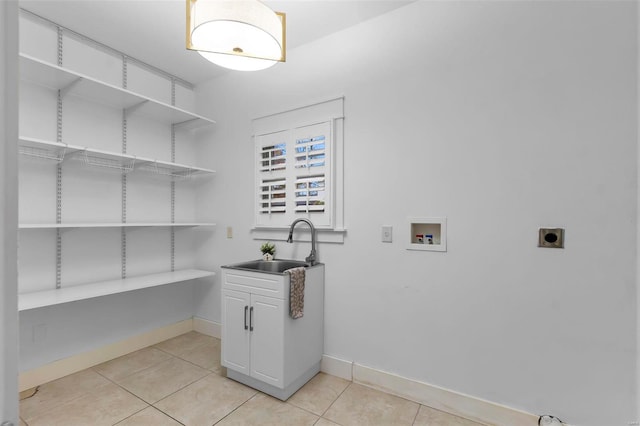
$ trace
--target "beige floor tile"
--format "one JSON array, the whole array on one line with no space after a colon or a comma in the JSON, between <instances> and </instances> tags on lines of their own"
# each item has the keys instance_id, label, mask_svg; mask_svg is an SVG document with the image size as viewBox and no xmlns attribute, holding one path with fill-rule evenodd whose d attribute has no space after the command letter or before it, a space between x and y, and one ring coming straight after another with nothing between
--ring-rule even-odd
<instances>
[{"instance_id":1,"label":"beige floor tile","mask_svg":"<svg viewBox=\"0 0 640 426\"><path fill-rule=\"evenodd\" d=\"M219 374L221 369L220 358L221 360L221 353L220 340L215 338L210 338L209 340L202 341L200 345L189 349L183 349L179 355L175 355L183 359L199 366L215 372Z\"/></svg>"},{"instance_id":2,"label":"beige floor tile","mask_svg":"<svg viewBox=\"0 0 640 426\"><path fill-rule=\"evenodd\" d=\"M314 377L291 397L287 402L296 406L304 409L318 415L322 415L329 407L340 395L350 383L349 381L333 376L322 373L319 373Z\"/></svg>"},{"instance_id":3,"label":"beige floor tile","mask_svg":"<svg viewBox=\"0 0 640 426\"><path fill-rule=\"evenodd\" d=\"M180 356L191 351L216 339L212 337L193 331L192 331L156 344L155 347L176 356Z\"/></svg>"},{"instance_id":4,"label":"beige floor tile","mask_svg":"<svg viewBox=\"0 0 640 426\"><path fill-rule=\"evenodd\" d=\"M27 426L27 424L21 419L19 419L19 422L20 426Z\"/></svg>"},{"instance_id":5,"label":"beige floor tile","mask_svg":"<svg viewBox=\"0 0 640 426\"><path fill-rule=\"evenodd\" d=\"M181 424L153 407L149 407L127 418L121 422L117 423L117 426L181 426Z\"/></svg>"},{"instance_id":6,"label":"beige floor tile","mask_svg":"<svg viewBox=\"0 0 640 426\"><path fill-rule=\"evenodd\" d=\"M111 382L92 370L88 369L53 381L39 386L37 392L32 396L24 400L20 401L20 415L28 424L31 419L56 407L78 398L89 392L96 391L102 387L111 384Z\"/></svg>"},{"instance_id":7,"label":"beige floor tile","mask_svg":"<svg viewBox=\"0 0 640 426\"><path fill-rule=\"evenodd\" d=\"M222 420L215 426L298 426L313 425L318 419L318 417L292 405L281 401L261 393L259 393Z\"/></svg>"},{"instance_id":8,"label":"beige floor tile","mask_svg":"<svg viewBox=\"0 0 640 426\"><path fill-rule=\"evenodd\" d=\"M171 358L165 361L131 375L124 379L115 381L120 385L145 401L150 403L154 403L205 376L211 374L210 371L203 369L183 360L176 358Z\"/></svg>"},{"instance_id":9,"label":"beige floor tile","mask_svg":"<svg viewBox=\"0 0 640 426\"><path fill-rule=\"evenodd\" d=\"M79 397L45 412L36 417L26 420L29 426L111 426L148 406L148 405L115 384L111 383L100 388L98 392L87 393Z\"/></svg>"},{"instance_id":10,"label":"beige floor tile","mask_svg":"<svg viewBox=\"0 0 640 426\"><path fill-rule=\"evenodd\" d=\"M482 426L481 424L428 407L421 405L417 416L414 423L415 426Z\"/></svg>"},{"instance_id":11,"label":"beige floor tile","mask_svg":"<svg viewBox=\"0 0 640 426\"><path fill-rule=\"evenodd\" d=\"M123 379L131 375L173 357L171 355L163 351L150 347L148 347L112 360L94 367L93 370L110 379L115 381Z\"/></svg>"},{"instance_id":12,"label":"beige floor tile","mask_svg":"<svg viewBox=\"0 0 640 426\"><path fill-rule=\"evenodd\" d=\"M344 426L386 425L411 425L419 408L419 404L357 384L351 384L327 411L323 417Z\"/></svg>"},{"instance_id":13,"label":"beige floor tile","mask_svg":"<svg viewBox=\"0 0 640 426\"><path fill-rule=\"evenodd\" d=\"M315 424L314 426L341 426L337 424L324 418L320 418Z\"/></svg>"},{"instance_id":14,"label":"beige floor tile","mask_svg":"<svg viewBox=\"0 0 640 426\"><path fill-rule=\"evenodd\" d=\"M163 412L178 420L185 425L192 426L213 425L255 395L257 391L241 384L215 374L211 374L158 402L154 405Z\"/></svg>"}]
</instances>

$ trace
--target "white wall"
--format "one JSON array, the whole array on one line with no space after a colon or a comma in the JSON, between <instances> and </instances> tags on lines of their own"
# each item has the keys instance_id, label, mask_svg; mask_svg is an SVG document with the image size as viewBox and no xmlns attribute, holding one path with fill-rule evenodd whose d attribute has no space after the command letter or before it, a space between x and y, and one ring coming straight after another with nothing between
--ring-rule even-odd
<instances>
[{"instance_id":1,"label":"white wall","mask_svg":"<svg viewBox=\"0 0 640 426\"><path fill-rule=\"evenodd\" d=\"M636 261L636 266L636 351L636 415L640 418L640 261ZM639 139L638 142L640 147L640 29L636 31L637 35L638 51L637 58L637 67L636 71L638 76L639 83L637 86L638 100L637 122L636 126L638 134L636 135ZM636 254L640 246L640 227L636 226ZM640 223L640 197L637 197L638 208L637 209L637 223ZM640 26L640 8L637 8L637 18L638 26ZM640 182L640 167L637 167L638 176L637 181ZM637 155L638 164L640 164L640 150L638 150Z\"/></svg>"},{"instance_id":2,"label":"white wall","mask_svg":"<svg viewBox=\"0 0 640 426\"><path fill-rule=\"evenodd\" d=\"M192 317L194 312L194 296L192 283L179 283L166 286L20 312L20 371L27 370ZM62 223L118 223L122 221L121 174L84 166L78 158L64 161L62 175ZM121 228L100 229L75 229L62 231L61 285L65 287L121 278ZM72 96L63 98L62 142L116 153L122 150L122 110ZM20 191L19 210L21 223L56 223L56 163L46 163L21 156L19 181ZM19 235L20 293L55 289L56 283L56 231L50 230L22 230ZM127 222L171 222L171 188L169 179L132 173L127 176ZM171 241L169 228L127 229L126 271L128 277L171 271ZM57 141L56 91L23 81L20 85L20 136ZM65 35L63 41L63 66L108 83L122 87L122 59ZM171 125L131 113L127 119L127 153L171 162ZM57 30L32 18L22 16L20 32L20 47L22 52L53 64L57 62ZM171 103L171 85L169 80L131 63L128 67L128 89L167 103ZM188 229L175 231L175 269L186 269L195 267L195 231ZM176 183L175 222L194 222L195 215L195 186L182 181ZM190 136L183 131L176 131L176 163L197 164ZM178 88L176 104L183 108L193 108L193 97L185 88Z\"/></svg>"},{"instance_id":3,"label":"white wall","mask_svg":"<svg viewBox=\"0 0 640 426\"><path fill-rule=\"evenodd\" d=\"M233 226L234 239L219 231L211 241L202 243L217 256L198 259L207 268L258 257L259 241L252 240L254 179L250 119L335 95L345 95L345 225L348 231L344 244L321 244L318 257L326 264L325 354L331 355L538 414L551 413L574 425L622 425L637 419L635 408L637 157L636 139L637 101L636 2L416 2L384 16L288 52L288 62L259 73L229 73L198 88L201 110L215 116L219 124L202 138L202 151L219 173L200 198L201 213L216 216L219 230ZM448 218L448 249L447 253L406 251L408 216L443 216ZM199 316L219 322L219 281L199 288ZM543 226L566 227L565 250L537 248L537 228ZM304 258L309 243L278 244L277 257ZM394 243L380 243L380 226L394 225Z\"/></svg>"},{"instance_id":4,"label":"white wall","mask_svg":"<svg viewBox=\"0 0 640 426\"><path fill-rule=\"evenodd\" d=\"M18 5L14 0L0 3L0 76L0 128L2 132L0 138L0 162L2 169L0 176L0 204L0 241L0 270L2 274L2 285L0 291L0 334L0 422L9 421L18 424L18 397L17 374L18 370L17 333L17 234L17 171L16 167L18 120L16 105L18 93L16 88L18 75L17 61Z\"/></svg>"}]
</instances>

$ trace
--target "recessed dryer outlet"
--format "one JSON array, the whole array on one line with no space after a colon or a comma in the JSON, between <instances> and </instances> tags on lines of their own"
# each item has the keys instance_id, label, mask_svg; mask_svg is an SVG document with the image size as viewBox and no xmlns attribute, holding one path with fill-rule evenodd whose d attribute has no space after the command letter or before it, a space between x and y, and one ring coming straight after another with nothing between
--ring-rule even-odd
<instances>
[{"instance_id":1,"label":"recessed dryer outlet","mask_svg":"<svg viewBox=\"0 0 640 426\"><path fill-rule=\"evenodd\" d=\"M564 228L540 228L539 231L538 246L548 248L564 248Z\"/></svg>"}]
</instances>

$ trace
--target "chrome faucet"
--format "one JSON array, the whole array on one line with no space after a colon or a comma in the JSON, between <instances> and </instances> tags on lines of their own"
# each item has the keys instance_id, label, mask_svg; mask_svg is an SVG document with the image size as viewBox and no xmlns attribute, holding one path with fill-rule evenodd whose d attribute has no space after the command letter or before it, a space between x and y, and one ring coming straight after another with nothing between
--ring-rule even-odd
<instances>
[{"instance_id":1,"label":"chrome faucet","mask_svg":"<svg viewBox=\"0 0 640 426\"><path fill-rule=\"evenodd\" d=\"M316 263L316 231L314 226L310 220L303 218L298 218L291 224L289 234L287 241L289 243L293 243L293 231L295 226L300 222L304 222L308 224L310 228L311 234L311 251L308 257L304 260L312 266Z\"/></svg>"}]
</instances>

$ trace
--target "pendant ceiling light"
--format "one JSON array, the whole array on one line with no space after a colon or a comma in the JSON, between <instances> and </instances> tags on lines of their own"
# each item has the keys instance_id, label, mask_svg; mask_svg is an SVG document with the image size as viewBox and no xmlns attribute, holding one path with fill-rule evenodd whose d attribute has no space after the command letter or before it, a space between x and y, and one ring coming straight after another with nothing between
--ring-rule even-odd
<instances>
[{"instance_id":1,"label":"pendant ceiling light","mask_svg":"<svg viewBox=\"0 0 640 426\"><path fill-rule=\"evenodd\" d=\"M286 15L272 10L258 0L187 0L187 49L198 51L206 59L220 66L231 69L245 71L261 70L272 66L279 62L284 62L286 58Z\"/></svg>"}]
</instances>

